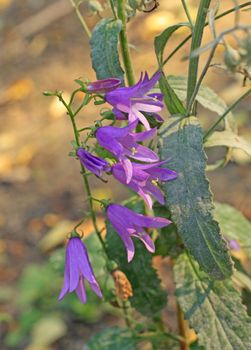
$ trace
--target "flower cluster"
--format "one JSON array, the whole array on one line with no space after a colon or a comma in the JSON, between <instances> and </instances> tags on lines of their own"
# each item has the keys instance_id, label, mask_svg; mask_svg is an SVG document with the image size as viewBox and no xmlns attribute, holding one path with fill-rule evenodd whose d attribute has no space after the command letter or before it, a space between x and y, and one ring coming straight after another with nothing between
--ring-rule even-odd
<instances>
[{"instance_id":1,"label":"flower cluster","mask_svg":"<svg viewBox=\"0 0 251 350\"><path fill-rule=\"evenodd\" d=\"M143 198L148 207L152 209L153 201L152 197L160 203L164 205L164 196L159 186L163 182L175 179L177 175L176 171L160 167L168 160L160 160L158 155L151 149L141 144L146 140L149 140L156 136L157 128L151 128L147 116L151 115L160 123L163 119L157 114L163 107L163 95L159 93L149 93L160 77L161 73L157 72L150 80L147 74L141 74L140 80L132 87L119 87L119 80L112 78L91 83L87 87L88 93L105 93L104 98L112 107L116 120L128 120L127 126L119 127L111 125L98 127L95 135L99 145L108 151L116 158L117 162L111 166L106 160L89 153L86 149L81 147L77 150L76 154L83 166L98 177L102 177L103 172L110 173L121 183L127 186ZM135 249L132 237L136 237L142 241L148 251L153 253L155 249L154 243L146 228L160 228L168 225L172 222L163 217L151 217L136 213L124 206L112 203L106 207L106 214L111 224L122 240L126 249L128 262L134 258ZM84 280L88 281L93 290L98 296L102 295L93 273L85 246L79 237L70 238L66 253L65 281L59 299L63 298L66 293L75 290L80 300L84 303L86 299ZM139 124L143 125L145 131L136 132Z\"/></svg>"}]
</instances>

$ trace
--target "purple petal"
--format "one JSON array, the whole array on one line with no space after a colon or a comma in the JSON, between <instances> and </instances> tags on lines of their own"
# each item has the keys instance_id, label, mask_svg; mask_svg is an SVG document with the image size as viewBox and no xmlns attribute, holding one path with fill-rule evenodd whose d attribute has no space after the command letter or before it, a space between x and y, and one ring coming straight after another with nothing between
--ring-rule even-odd
<instances>
[{"instance_id":1,"label":"purple petal","mask_svg":"<svg viewBox=\"0 0 251 350\"><path fill-rule=\"evenodd\" d=\"M79 280L78 287L77 285L76 291L75 291L78 297L81 302L81 303L85 304L87 300L87 299L84 283L84 279L81 277Z\"/></svg>"},{"instance_id":2,"label":"purple petal","mask_svg":"<svg viewBox=\"0 0 251 350\"><path fill-rule=\"evenodd\" d=\"M132 158L141 161L146 162L150 162L150 163L158 161L159 159L158 155L153 151L147 147L137 144L135 144L136 152L133 154L128 152L128 155Z\"/></svg>"},{"instance_id":3,"label":"purple petal","mask_svg":"<svg viewBox=\"0 0 251 350\"><path fill-rule=\"evenodd\" d=\"M160 204L164 204L165 200L164 202L164 196L160 189L156 186L157 185L152 184L149 180L146 186L145 185L145 190L153 196Z\"/></svg>"},{"instance_id":4,"label":"purple petal","mask_svg":"<svg viewBox=\"0 0 251 350\"><path fill-rule=\"evenodd\" d=\"M130 136L132 136L133 140L136 142L141 142L154 137L156 136L157 128L154 128L150 130L137 133L131 133Z\"/></svg>"},{"instance_id":5,"label":"purple petal","mask_svg":"<svg viewBox=\"0 0 251 350\"><path fill-rule=\"evenodd\" d=\"M130 160L126 158L122 158L124 159L121 159L121 163L125 171L126 177L126 182L127 184L131 181L133 173L133 171L132 164Z\"/></svg>"},{"instance_id":6,"label":"purple petal","mask_svg":"<svg viewBox=\"0 0 251 350\"><path fill-rule=\"evenodd\" d=\"M151 130L150 125L147 119L136 107L132 106L130 109L129 115L128 117L129 121L133 121L138 119L144 126L146 129L147 130Z\"/></svg>"},{"instance_id":7,"label":"purple petal","mask_svg":"<svg viewBox=\"0 0 251 350\"><path fill-rule=\"evenodd\" d=\"M145 234L134 234L132 235L140 239L144 244L146 248L149 252L154 253L155 251L155 247L154 243L151 238L147 233L143 233Z\"/></svg>"},{"instance_id":8,"label":"purple petal","mask_svg":"<svg viewBox=\"0 0 251 350\"><path fill-rule=\"evenodd\" d=\"M147 74L146 72L145 77L141 86L141 92L144 94L151 90L156 84L160 78L163 72L159 71L153 75L151 79L149 79Z\"/></svg>"},{"instance_id":9,"label":"purple petal","mask_svg":"<svg viewBox=\"0 0 251 350\"><path fill-rule=\"evenodd\" d=\"M68 243L67 250L69 262L70 276L70 281L69 292L70 292L74 291L77 287L79 281L80 273L78 263L79 248L79 244L80 238L76 237L70 238L70 239Z\"/></svg>"},{"instance_id":10,"label":"purple petal","mask_svg":"<svg viewBox=\"0 0 251 350\"><path fill-rule=\"evenodd\" d=\"M90 285L95 294L101 298L103 297L102 293L99 286L97 282L91 282Z\"/></svg>"},{"instance_id":11,"label":"purple petal","mask_svg":"<svg viewBox=\"0 0 251 350\"><path fill-rule=\"evenodd\" d=\"M65 269L64 274L64 283L62 289L58 298L58 302L59 301L66 295L69 290L70 282L70 276L69 259L69 252L66 251Z\"/></svg>"}]
</instances>

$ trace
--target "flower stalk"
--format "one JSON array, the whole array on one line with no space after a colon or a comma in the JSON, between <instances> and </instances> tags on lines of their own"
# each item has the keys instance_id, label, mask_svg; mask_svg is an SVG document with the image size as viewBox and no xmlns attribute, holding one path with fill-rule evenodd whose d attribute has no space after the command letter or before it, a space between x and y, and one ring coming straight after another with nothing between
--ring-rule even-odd
<instances>
[{"instance_id":1,"label":"flower stalk","mask_svg":"<svg viewBox=\"0 0 251 350\"><path fill-rule=\"evenodd\" d=\"M122 56L125 70L128 83L130 86L134 85L135 81L134 74L130 53L127 35L126 30L126 24L127 20L125 8L125 1L123 0L118 0L117 3L117 13L118 17L122 22L122 28L120 34L120 40Z\"/></svg>"}]
</instances>

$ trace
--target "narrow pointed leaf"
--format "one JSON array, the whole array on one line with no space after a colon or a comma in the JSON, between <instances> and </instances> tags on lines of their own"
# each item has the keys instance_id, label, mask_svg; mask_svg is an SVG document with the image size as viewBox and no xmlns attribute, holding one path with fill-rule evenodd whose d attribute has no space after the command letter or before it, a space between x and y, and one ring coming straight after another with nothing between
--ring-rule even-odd
<instances>
[{"instance_id":1,"label":"narrow pointed leaf","mask_svg":"<svg viewBox=\"0 0 251 350\"><path fill-rule=\"evenodd\" d=\"M199 344L203 346L205 350L217 350L221 349L228 350L246 350L250 349L251 339L251 320L241 302L241 296L233 287L231 280L219 281L212 281L204 272L200 270L198 264L190 257L183 253L178 259L175 264L174 271L176 290L176 295L185 317L189 322L190 326L196 331L199 340Z\"/></svg>"},{"instance_id":2,"label":"narrow pointed leaf","mask_svg":"<svg viewBox=\"0 0 251 350\"><path fill-rule=\"evenodd\" d=\"M167 166L178 173L178 179L163 184L163 188L166 195L167 205L171 212L172 219L186 247L199 263L200 267L212 277L218 279L224 279L232 274L232 266L230 256L228 252L225 240L221 236L218 223L213 219L212 212L213 207L211 194L208 181L205 175L206 157L203 148L203 134L197 118L193 117L182 119L176 116L170 118L168 122L164 123L160 131L160 143L159 143L161 159L170 159Z\"/></svg>"},{"instance_id":3,"label":"narrow pointed leaf","mask_svg":"<svg viewBox=\"0 0 251 350\"><path fill-rule=\"evenodd\" d=\"M115 77L121 79L123 82L124 73L121 67L119 59L118 50L118 40L119 34L122 28L122 22L119 20L107 19L103 19L94 28L90 42L91 48L91 52L92 66L96 73L98 79L105 79L111 77Z\"/></svg>"}]
</instances>

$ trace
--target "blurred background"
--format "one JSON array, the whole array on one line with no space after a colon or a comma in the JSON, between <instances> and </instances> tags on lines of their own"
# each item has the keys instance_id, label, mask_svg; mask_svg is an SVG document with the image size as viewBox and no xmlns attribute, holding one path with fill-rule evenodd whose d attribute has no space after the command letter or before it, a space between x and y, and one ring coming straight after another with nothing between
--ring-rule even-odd
<instances>
[{"instance_id":1,"label":"blurred background","mask_svg":"<svg viewBox=\"0 0 251 350\"><path fill-rule=\"evenodd\" d=\"M72 131L64 109L55 98L47 98L41 93L45 90L62 90L66 97L77 87L73 80L77 78L95 80L95 75L91 68L89 43L68 0L0 0L0 113L1 117L0 152L0 339L1 350L19 349L34 350L82 349L86 340L93 334L107 326L121 323L110 306L102 304L94 295L89 294L89 303L83 307L74 295L70 295L61 303L56 303L63 279L64 244L65 235L82 216L85 205L78 162L67 155L71 149ZM150 13L140 13L129 23L129 35L136 75L146 70L151 74L156 70L157 65L153 49L153 38L168 26L186 20L180 1L160 0L158 9ZM251 219L251 195L250 158L239 150L234 157L235 161L224 168L209 174L212 190L217 200L232 204ZM243 91L243 76L230 74L213 67L205 80L230 105ZM111 187L93 179L94 196L100 198L108 197L118 200L125 198L128 193L114 182ZM251 142L250 99L245 99L235 113L242 134ZM181 60L188 52L189 46L185 46L166 67L166 74L186 74L187 62ZM93 15L84 3L81 11L91 29L102 17L107 17L109 10ZM84 128L99 116L97 107L89 106L79 117ZM184 29L175 34L169 44L167 51L171 51L188 32ZM231 15L217 22L218 33L232 25L235 18ZM93 262L98 276L102 279L103 258L99 251ZM210 126L216 116L212 112L200 110L206 124ZM96 252L97 240L91 235L87 238L89 251ZM160 273L167 274L168 266L165 262L155 261ZM191 15L195 17L199 1L189 0ZM241 23L250 23L250 12L241 12ZM220 45L213 63L222 64L222 50ZM220 9L225 10L233 6L233 1L223 0ZM84 228L87 237L92 231L91 222L86 221ZM166 318L173 319L172 301L166 311ZM210 31L206 29L204 42L212 40ZM172 289L169 278L165 278L167 288ZM217 150L209 156L217 158ZM201 62L205 61L207 54L203 54ZM104 220L100 212L100 226ZM229 36L229 44L235 41Z\"/></svg>"}]
</instances>

